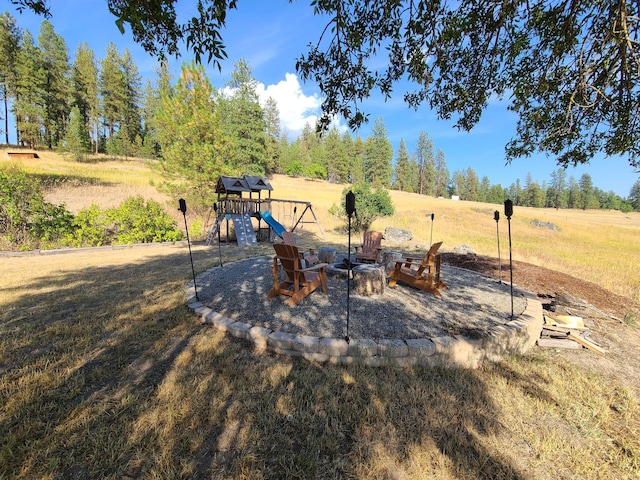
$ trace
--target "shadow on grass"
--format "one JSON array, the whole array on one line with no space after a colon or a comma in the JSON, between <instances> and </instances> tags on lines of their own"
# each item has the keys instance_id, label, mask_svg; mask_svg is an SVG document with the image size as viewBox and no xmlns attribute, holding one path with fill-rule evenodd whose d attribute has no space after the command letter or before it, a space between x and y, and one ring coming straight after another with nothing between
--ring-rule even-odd
<instances>
[{"instance_id":1,"label":"shadow on grass","mask_svg":"<svg viewBox=\"0 0 640 480\"><path fill-rule=\"evenodd\" d=\"M122 266L88 266L69 272L24 281L24 295L11 305L4 305L0 320L0 477L127 478L151 477L174 478L415 478L416 474L457 478L516 479L529 478L487 445L501 433L500 410L492 400L485 374L469 370L406 369L318 366L305 361L254 351L251 345L199 324L185 305L184 286L192 276L186 249ZM217 247L193 252L197 272L217 264ZM530 394L549 402L544 391L530 390ZM235 247L223 246L226 263Z\"/></svg>"}]
</instances>

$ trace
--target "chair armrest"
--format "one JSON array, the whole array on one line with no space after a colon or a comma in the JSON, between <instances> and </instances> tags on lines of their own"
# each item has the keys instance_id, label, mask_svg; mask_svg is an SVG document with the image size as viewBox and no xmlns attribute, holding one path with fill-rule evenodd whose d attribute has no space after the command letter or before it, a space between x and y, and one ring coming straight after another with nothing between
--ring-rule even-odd
<instances>
[{"instance_id":1,"label":"chair armrest","mask_svg":"<svg viewBox=\"0 0 640 480\"><path fill-rule=\"evenodd\" d=\"M329 265L327 264L329 263L321 263L313 265L313 266L298 270L298 271L303 272L314 271L319 270Z\"/></svg>"}]
</instances>

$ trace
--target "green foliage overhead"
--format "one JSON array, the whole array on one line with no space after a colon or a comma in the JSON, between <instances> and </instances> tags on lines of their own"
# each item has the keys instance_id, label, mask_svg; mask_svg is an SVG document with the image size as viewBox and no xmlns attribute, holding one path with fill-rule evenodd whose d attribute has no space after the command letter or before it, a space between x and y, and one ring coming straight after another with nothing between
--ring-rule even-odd
<instances>
[{"instance_id":1,"label":"green foliage overhead","mask_svg":"<svg viewBox=\"0 0 640 480\"><path fill-rule=\"evenodd\" d=\"M340 204L334 204L331 208L329 213L344 219L346 223L348 220L345 203L346 196L349 191L353 192L355 196L356 206L356 215L352 217L351 224L353 231L358 232L369 230L373 222L378 218L394 215L394 209L392 201L388 191L383 188L377 188L372 190L368 182L360 182L344 189L342 192L342 198Z\"/></svg>"}]
</instances>

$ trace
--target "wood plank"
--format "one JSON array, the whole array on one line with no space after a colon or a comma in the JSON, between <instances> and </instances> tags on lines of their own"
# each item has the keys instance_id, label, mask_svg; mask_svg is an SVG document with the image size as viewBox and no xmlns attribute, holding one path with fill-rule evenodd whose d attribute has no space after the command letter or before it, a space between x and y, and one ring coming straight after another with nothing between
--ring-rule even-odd
<instances>
[{"instance_id":1,"label":"wood plank","mask_svg":"<svg viewBox=\"0 0 640 480\"><path fill-rule=\"evenodd\" d=\"M568 333L568 338L584 346L589 349L594 351L600 354L605 354L606 350L598 346L592 342L578 335L572 333Z\"/></svg>"},{"instance_id":2,"label":"wood plank","mask_svg":"<svg viewBox=\"0 0 640 480\"><path fill-rule=\"evenodd\" d=\"M582 349L583 346L571 340L566 339L541 338L537 340L537 345L541 347L554 348L577 349Z\"/></svg>"}]
</instances>

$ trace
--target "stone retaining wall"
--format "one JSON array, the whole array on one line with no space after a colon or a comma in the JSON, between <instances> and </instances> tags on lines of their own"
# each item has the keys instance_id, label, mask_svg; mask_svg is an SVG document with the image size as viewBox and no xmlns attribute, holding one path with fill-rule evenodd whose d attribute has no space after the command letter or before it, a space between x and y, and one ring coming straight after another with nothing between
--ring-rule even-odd
<instances>
[{"instance_id":1,"label":"stone retaining wall","mask_svg":"<svg viewBox=\"0 0 640 480\"><path fill-rule=\"evenodd\" d=\"M384 366L453 366L465 368L478 368L485 360L496 361L504 356L523 353L533 346L541 334L543 323L542 303L532 294L526 293L527 306L524 312L514 320L492 328L488 335L476 340L460 335L432 338L410 339L384 339L376 341L369 339L350 339L349 344L345 339L295 335L277 331L228 318L197 301L192 281L187 287L188 305L204 322L237 337L252 341L258 349L271 351L281 354L301 357L314 362L334 364L355 364L375 367Z\"/></svg>"}]
</instances>

